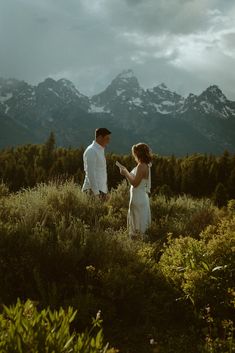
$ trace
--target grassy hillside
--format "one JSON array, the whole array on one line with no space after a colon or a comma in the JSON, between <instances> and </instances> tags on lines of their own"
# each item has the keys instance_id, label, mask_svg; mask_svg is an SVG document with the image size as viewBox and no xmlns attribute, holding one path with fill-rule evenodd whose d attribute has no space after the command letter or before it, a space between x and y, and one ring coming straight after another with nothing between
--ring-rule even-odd
<instances>
[{"instance_id":1,"label":"grassy hillside","mask_svg":"<svg viewBox=\"0 0 235 353\"><path fill-rule=\"evenodd\" d=\"M235 348L232 335L235 297L234 280L235 258L235 205L232 199L226 208L218 209L207 199L194 199L184 196L169 198L155 194L151 199L153 221L146 237L135 241L129 240L126 228L126 218L128 203L128 185L124 182L111 192L109 201L102 203L82 193L80 187L72 181L64 183L39 184L35 187L10 194L5 184L0 184L0 302L8 306L15 304L18 297L23 302L29 299L38 305L38 316L43 308L50 307L51 311L71 306L79 311L71 326L80 333L90 326L90 320L101 310L105 340L122 352L130 353L159 352L169 353L224 352L233 352Z\"/></svg>"}]
</instances>

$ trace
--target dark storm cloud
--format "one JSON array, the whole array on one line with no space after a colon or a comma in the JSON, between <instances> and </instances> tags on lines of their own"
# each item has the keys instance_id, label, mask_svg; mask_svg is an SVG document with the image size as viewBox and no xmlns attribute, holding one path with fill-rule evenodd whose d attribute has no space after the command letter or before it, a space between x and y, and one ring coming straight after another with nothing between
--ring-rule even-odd
<instances>
[{"instance_id":1,"label":"dark storm cloud","mask_svg":"<svg viewBox=\"0 0 235 353\"><path fill-rule=\"evenodd\" d=\"M199 92L214 83L218 84L230 98L235 99L234 76L234 67L235 7L233 1L211 0L110 0L40 0L11 0L0 2L0 76L14 77L35 83L49 76L57 78L66 77L75 83L82 92L88 94L99 93L122 69L133 68L143 87L150 87L165 81L169 87L187 95L190 91Z\"/></svg>"}]
</instances>

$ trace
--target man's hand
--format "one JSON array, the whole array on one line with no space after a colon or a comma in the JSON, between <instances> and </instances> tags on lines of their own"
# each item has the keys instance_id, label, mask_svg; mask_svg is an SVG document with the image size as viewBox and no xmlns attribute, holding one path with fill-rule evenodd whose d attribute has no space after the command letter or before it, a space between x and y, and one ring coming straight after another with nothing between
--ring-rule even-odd
<instances>
[{"instance_id":1,"label":"man's hand","mask_svg":"<svg viewBox=\"0 0 235 353\"><path fill-rule=\"evenodd\" d=\"M109 194L101 192L100 193L98 196L101 201L107 201L109 198L110 197Z\"/></svg>"}]
</instances>

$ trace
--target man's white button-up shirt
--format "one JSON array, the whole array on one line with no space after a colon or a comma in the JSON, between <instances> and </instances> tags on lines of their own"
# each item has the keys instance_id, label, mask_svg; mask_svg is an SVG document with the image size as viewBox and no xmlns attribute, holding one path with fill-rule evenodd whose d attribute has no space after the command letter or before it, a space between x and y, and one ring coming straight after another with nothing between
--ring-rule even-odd
<instances>
[{"instance_id":1,"label":"man's white button-up shirt","mask_svg":"<svg viewBox=\"0 0 235 353\"><path fill-rule=\"evenodd\" d=\"M87 147L83 155L84 166L85 174L85 178L84 183L82 189L83 191L91 189L94 194L98 195L100 190L104 193L108 193L107 182L107 173L106 160L104 152L104 148L95 141Z\"/></svg>"}]
</instances>

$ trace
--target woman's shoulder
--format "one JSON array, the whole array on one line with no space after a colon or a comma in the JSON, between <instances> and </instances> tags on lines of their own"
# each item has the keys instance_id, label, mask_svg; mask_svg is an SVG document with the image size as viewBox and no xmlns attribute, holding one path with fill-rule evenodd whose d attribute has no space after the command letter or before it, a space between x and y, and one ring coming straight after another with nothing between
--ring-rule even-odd
<instances>
[{"instance_id":1,"label":"woman's shoulder","mask_svg":"<svg viewBox=\"0 0 235 353\"><path fill-rule=\"evenodd\" d=\"M148 170L149 166L148 168L148 164L144 163L139 163L137 166L137 168L139 171L140 172L143 174L146 174Z\"/></svg>"},{"instance_id":2,"label":"woman's shoulder","mask_svg":"<svg viewBox=\"0 0 235 353\"><path fill-rule=\"evenodd\" d=\"M144 170L148 169L148 164L142 162L140 163L136 166L140 169Z\"/></svg>"}]
</instances>

